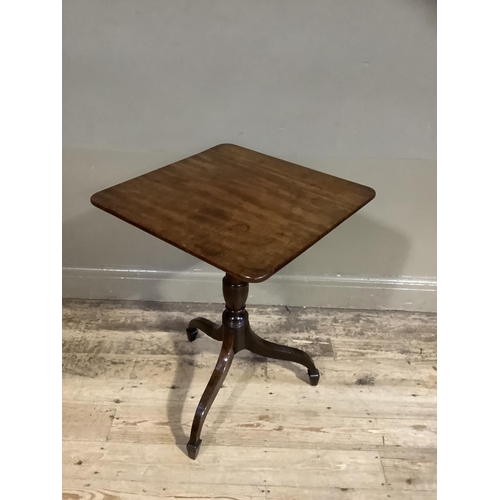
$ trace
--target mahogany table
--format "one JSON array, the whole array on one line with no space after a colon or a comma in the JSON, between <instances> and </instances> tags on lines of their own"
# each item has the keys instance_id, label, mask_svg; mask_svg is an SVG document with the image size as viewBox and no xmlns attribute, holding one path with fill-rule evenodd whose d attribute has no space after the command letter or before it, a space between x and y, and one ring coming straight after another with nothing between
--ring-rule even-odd
<instances>
[{"instance_id":1,"label":"mahogany table","mask_svg":"<svg viewBox=\"0 0 500 500\"><path fill-rule=\"evenodd\" d=\"M311 385L317 385L320 375L311 357L301 350L269 342L256 335L250 327L245 305L250 283L258 283L268 279L374 198L376 192L371 188L231 144L221 144L205 151L96 193L90 198L93 205L224 271L223 292L226 305L220 326L204 318L190 320L187 330L188 341L194 341L200 330L212 338L222 342L221 351L213 373L197 407L187 448L189 457L195 460L200 448L202 427L208 412L227 374L235 354L244 349L266 357L296 362L307 368Z\"/></svg>"}]
</instances>

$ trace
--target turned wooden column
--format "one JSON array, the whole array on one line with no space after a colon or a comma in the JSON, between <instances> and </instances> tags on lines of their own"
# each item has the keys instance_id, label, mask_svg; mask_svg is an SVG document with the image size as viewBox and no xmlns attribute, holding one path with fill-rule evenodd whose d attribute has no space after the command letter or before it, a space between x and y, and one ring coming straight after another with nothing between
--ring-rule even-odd
<instances>
[{"instance_id":1,"label":"turned wooden column","mask_svg":"<svg viewBox=\"0 0 500 500\"><path fill-rule=\"evenodd\" d=\"M222 315L223 331L234 335L234 352L236 353L246 348L245 337L245 331L249 326L248 313L245 308L249 290L249 284L245 282L226 274L222 281L223 285L223 294L226 306Z\"/></svg>"}]
</instances>

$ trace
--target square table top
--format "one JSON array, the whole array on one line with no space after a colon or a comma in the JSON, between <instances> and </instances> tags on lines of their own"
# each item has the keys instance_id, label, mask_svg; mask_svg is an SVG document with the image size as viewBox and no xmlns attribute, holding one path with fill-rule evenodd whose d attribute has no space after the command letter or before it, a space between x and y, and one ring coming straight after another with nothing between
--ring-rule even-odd
<instances>
[{"instance_id":1,"label":"square table top","mask_svg":"<svg viewBox=\"0 0 500 500\"><path fill-rule=\"evenodd\" d=\"M232 144L221 144L200 153L103 190L93 195L91 201L93 205L157 237L243 281L257 283L267 279L306 250L374 198L376 192L369 187L304 167Z\"/></svg>"}]
</instances>

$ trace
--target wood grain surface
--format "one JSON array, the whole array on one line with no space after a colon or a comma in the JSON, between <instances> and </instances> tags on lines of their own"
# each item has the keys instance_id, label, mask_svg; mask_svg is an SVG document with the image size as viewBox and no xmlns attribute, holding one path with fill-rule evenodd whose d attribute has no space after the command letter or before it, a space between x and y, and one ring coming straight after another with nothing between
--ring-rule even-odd
<instances>
[{"instance_id":1,"label":"wood grain surface","mask_svg":"<svg viewBox=\"0 0 500 500\"><path fill-rule=\"evenodd\" d=\"M423 313L354 311L317 308L249 307L253 328L268 340L305 349L313 355L322 377L319 386L311 387L301 366L264 358L242 351L236 355L229 373L204 426L204 444L196 461L188 459L185 449L194 412L220 351L220 343L200 333L195 343L187 342L184 329L191 318L201 315L219 322L221 305L83 301L67 300L63 306L63 499L150 500L159 498L297 500L304 498L350 500L434 500L436 496L436 315Z\"/></svg>"},{"instance_id":2,"label":"wood grain surface","mask_svg":"<svg viewBox=\"0 0 500 500\"><path fill-rule=\"evenodd\" d=\"M267 279L368 203L376 194L371 188L231 144L222 144L208 150L99 192L92 196L91 201L94 205L224 271L246 282L260 282Z\"/></svg>"}]
</instances>

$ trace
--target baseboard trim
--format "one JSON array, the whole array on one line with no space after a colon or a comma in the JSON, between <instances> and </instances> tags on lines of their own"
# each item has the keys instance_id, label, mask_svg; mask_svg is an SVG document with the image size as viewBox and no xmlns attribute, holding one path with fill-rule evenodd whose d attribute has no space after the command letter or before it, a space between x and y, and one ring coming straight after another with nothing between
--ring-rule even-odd
<instances>
[{"instance_id":1,"label":"baseboard trim","mask_svg":"<svg viewBox=\"0 0 500 500\"><path fill-rule=\"evenodd\" d=\"M436 312L437 285L436 280L424 278L399 278L346 276L308 276L298 275L290 276L278 274L264 283L251 285L248 303L256 305L279 305L365 309L421 311ZM106 269L65 267L62 272L62 290L64 298L107 299L116 300L147 300L151 301L221 303L222 299L221 286L222 272L176 272L145 270Z\"/></svg>"}]
</instances>

